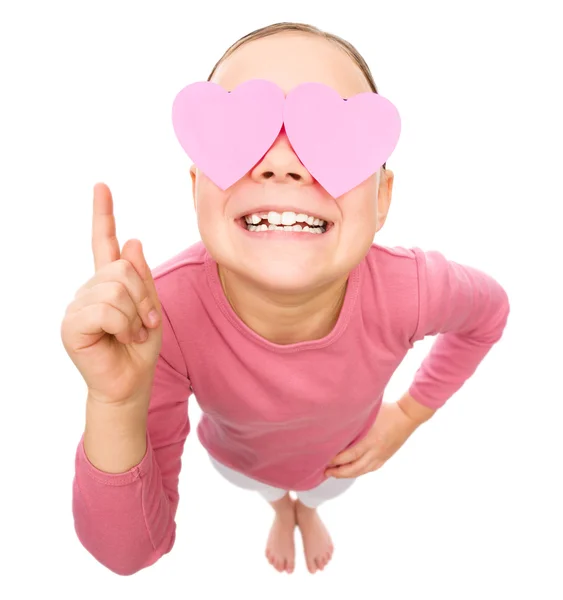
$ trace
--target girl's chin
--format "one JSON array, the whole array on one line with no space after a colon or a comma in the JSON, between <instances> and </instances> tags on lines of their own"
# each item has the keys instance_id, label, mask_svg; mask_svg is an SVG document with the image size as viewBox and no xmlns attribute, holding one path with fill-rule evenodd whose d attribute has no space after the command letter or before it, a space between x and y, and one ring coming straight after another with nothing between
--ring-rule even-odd
<instances>
[{"instance_id":1,"label":"girl's chin","mask_svg":"<svg viewBox=\"0 0 563 600\"><path fill-rule=\"evenodd\" d=\"M242 282L246 280L250 285L272 292L285 293L303 293L313 289L326 279L326 274L323 278L321 270L317 269L313 272L309 270L291 268L276 261L242 261L235 263L230 260L220 262L225 270L231 272Z\"/></svg>"},{"instance_id":2,"label":"girl's chin","mask_svg":"<svg viewBox=\"0 0 563 600\"><path fill-rule=\"evenodd\" d=\"M273 272L266 274L260 270L251 274L251 278L255 281L256 285L272 291L287 292L295 292L293 293L303 292L313 287L317 280L316 274L306 274L278 269Z\"/></svg>"}]
</instances>

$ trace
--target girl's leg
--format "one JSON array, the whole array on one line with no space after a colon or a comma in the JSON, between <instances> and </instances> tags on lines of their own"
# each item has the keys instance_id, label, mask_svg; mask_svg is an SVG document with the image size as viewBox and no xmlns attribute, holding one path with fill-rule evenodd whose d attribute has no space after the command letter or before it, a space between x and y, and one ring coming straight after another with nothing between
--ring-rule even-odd
<instances>
[{"instance_id":1,"label":"girl's leg","mask_svg":"<svg viewBox=\"0 0 563 600\"><path fill-rule=\"evenodd\" d=\"M273 487L253 479L219 462L210 455L208 455L213 466L222 476L235 486L245 489L259 492L269 503L280 499L284 497L287 491L282 489Z\"/></svg>"},{"instance_id":2,"label":"girl's leg","mask_svg":"<svg viewBox=\"0 0 563 600\"><path fill-rule=\"evenodd\" d=\"M298 499L301 503L310 508L318 508L324 502L340 495L350 488L356 480L353 478L336 478L330 477L317 487L310 490L297 492Z\"/></svg>"},{"instance_id":3,"label":"girl's leg","mask_svg":"<svg viewBox=\"0 0 563 600\"><path fill-rule=\"evenodd\" d=\"M294 532L296 525L295 503L289 495L288 491L259 482L222 464L209 455L212 464L221 475L234 485L241 488L258 492L272 507L275 512L275 516L268 539L266 549L266 555L270 563L279 571L293 572L295 564L295 555Z\"/></svg>"},{"instance_id":4,"label":"girl's leg","mask_svg":"<svg viewBox=\"0 0 563 600\"><path fill-rule=\"evenodd\" d=\"M302 536L306 563L309 571L313 573L318 569L323 570L332 557L334 547L329 532L318 514L317 509L320 504L341 494L353 484L356 479L350 478L329 478L317 487L311 490L297 492L296 513L296 520Z\"/></svg>"},{"instance_id":5,"label":"girl's leg","mask_svg":"<svg viewBox=\"0 0 563 600\"><path fill-rule=\"evenodd\" d=\"M295 566L295 549L294 534L297 523L296 518L295 502L287 492L281 499L269 502L275 512L274 522L271 527L267 542L265 554L269 562L280 572L287 571L287 573L292 573Z\"/></svg>"}]
</instances>

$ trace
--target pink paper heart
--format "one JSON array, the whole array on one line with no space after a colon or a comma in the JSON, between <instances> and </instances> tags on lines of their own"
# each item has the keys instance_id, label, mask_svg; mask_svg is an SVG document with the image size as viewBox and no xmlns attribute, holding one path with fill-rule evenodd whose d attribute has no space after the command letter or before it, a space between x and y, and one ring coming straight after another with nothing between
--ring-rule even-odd
<instances>
[{"instance_id":1,"label":"pink paper heart","mask_svg":"<svg viewBox=\"0 0 563 600\"><path fill-rule=\"evenodd\" d=\"M335 198L349 191L364 181L386 162L397 144L401 127L398 111L392 103L380 95L372 92L362 93L345 100L333 89L321 83L304 83L290 91L285 100L284 113L284 124L289 141L301 161L315 179Z\"/></svg>"},{"instance_id":2,"label":"pink paper heart","mask_svg":"<svg viewBox=\"0 0 563 600\"><path fill-rule=\"evenodd\" d=\"M172 116L174 130L181 146L197 167L220 188L225 190L251 170L266 153L278 136L283 124L283 107L285 99L283 91L274 83L264 80L248 80L229 92L214 82L198 82L187 86L178 93L173 103Z\"/></svg>"}]
</instances>

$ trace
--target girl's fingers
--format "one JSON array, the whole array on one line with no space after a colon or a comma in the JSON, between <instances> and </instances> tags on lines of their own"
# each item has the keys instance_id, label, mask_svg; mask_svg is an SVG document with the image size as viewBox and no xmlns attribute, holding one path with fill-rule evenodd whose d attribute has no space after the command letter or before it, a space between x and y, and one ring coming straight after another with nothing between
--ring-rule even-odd
<instances>
[{"instance_id":1,"label":"girl's fingers","mask_svg":"<svg viewBox=\"0 0 563 600\"><path fill-rule=\"evenodd\" d=\"M120 255L120 251L118 241L116 235L116 227L113 209L113 201L111 193L108 187L105 184L99 183L94 186L92 229L92 248L96 272L112 262L119 259Z\"/></svg>"},{"instance_id":2,"label":"girl's fingers","mask_svg":"<svg viewBox=\"0 0 563 600\"><path fill-rule=\"evenodd\" d=\"M157 306L153 303L150 291L144 283L136 269L128 260L122 259L118 259L100 271L76 292L74 306L76 301L84 296L88 296L91 289L96 286L102 283L119 283L126 289L133 302L140 317L147 328L154 328L155 324L151 321L149 315L153 308L160 314L160 302Z\"/></svg>"},{"instance_id":3,"label":"girl's fingers","mask_svg":"<svg viewBox=\"0 0 563 600\"><path fill-rule=\"evenodd\" d=\"M81 313L80 334L93 334L103 331L115 335L120 343L130 343L134 341L143 324L137 310L136 306L124 285L115 281L110 281L99 283L86 291L69 306L68 313ZM99 319L99 326L97 330L88 329L88 320L82 320L83 315L93 316ZM105 328L106 324L110 324L110 328ZM98 307L92 311L91 306ZM94 317L91 323L96 322Z\"/></svg>"},{"instance_id":4,"label":"girl's fingers","mask_svg":"<svg viewBox=\"0 0 563 600\"><path fill-rule=\"evenodd\" d=\"M146 314L149 322L148 314L154 307L159 319L160 317L161 307L151 270L145 259L141 241L136 239L127 241L122 250L121 257L132 264L144 286L148 293L147 306ZM157 323L151 323L153 327Z\"/></svg>"},{"instance_id":5,"label":"girl's fingers","mask_svg":"<svg viewBox=\"0 0 563 600\"><path fill-rule=\"evenodd\" d=\"M372 460L372 454L368 452L354 462L341 466L327 469L326 474L331 477L338 478L343 478L356 477L368 471Z\"/></svg>"},{"instance_id":6,"label":"girl's fingers","mask_svg":"<svg viewBox=\"0 0 563 600\"><path fill-rule=\"evenodd\" d=\"M330 466L341 465L354 462L364 455L368 449L365 444L361 443L357 444L340 453L331 461Z\"/></svg>"}]
</instances>

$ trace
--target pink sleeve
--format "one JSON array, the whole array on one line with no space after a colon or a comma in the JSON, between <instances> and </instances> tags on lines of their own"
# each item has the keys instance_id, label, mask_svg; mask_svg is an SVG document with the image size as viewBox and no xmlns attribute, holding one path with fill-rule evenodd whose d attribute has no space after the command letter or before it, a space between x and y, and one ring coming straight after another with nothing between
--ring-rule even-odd
<instances>
[{"instance_id":1,"label":"pink sleeve","mask_svg":"<svg viewBox=\"0 0 563 600\"><path fill-rule=\"evenodd\" d=\"M182 451L190 429L187 407L191 389L183 358L169 320L163 308L163 340L160 354L156 365L148 416L147 451L140 463L125 473L111 474L100 471L88 461L81 438L76 454L73 487L73 512L76 533L81 543L95 559L112 571L121 575L130 575L151 565L172 549L175 539L175 517L179 499L178 486Z\"/></svg>"},{"instance_id":2,"label":"pink sleeve","mask_svg":"<svg viewBox=\"0 0 563 600\"><path fill-rule=\"evenodd\" d=\"M410 342L418 341L429 335L438 335L428 354L417 371L409 390L411 396L425 406L436 409L442 406L476 370L479 364L492 347L501 337L507 321L510 308L507 294L501 285L482 271L450 261L437 251L424 252L414 247L418 270L419 304L418 325Z\"/></svg>"}]
</instances>

